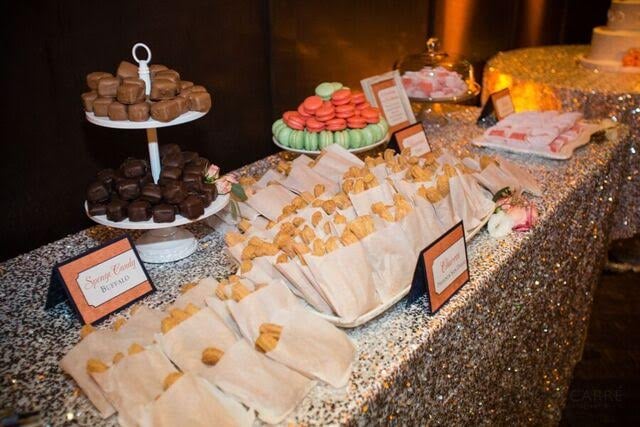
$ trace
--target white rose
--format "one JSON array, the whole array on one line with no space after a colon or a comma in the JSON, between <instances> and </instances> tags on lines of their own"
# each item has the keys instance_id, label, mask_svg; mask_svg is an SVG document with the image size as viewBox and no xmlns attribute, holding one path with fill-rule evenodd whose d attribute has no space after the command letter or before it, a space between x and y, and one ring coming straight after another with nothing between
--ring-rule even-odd
<instances>
[{"instance_id":1,"label":"white rose","mask_svg":"<svg viewBox=\"0 0 640 427\"><path fill-rule=\"evenodd\" d=\"M508 235L512 230L514 226L514 222L512 218L505 212L503 210L499 210L499 211L491 216L488 222L487 227L490 235L494 238L502 238Z\"/></svg>"}]
</instances>

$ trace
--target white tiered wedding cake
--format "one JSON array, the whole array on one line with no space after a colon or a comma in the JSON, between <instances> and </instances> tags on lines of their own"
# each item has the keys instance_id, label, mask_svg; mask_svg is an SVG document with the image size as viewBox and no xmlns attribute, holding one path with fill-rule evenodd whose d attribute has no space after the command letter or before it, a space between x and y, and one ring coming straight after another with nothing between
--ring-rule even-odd
<instances>
[{"instance_id":1,"label":"white tiered wedding cake","mask_svg":"<svg viewBox=\"0 0 640 427\"><path fill-rule=\"evenodd\" d=\"M625 72L640 72L640 0L613 0L608 13L607 26L600 26L593 29L591 48L589 54L581 59L582 64L590 68L596 68L602 71Z\"/></svg>"}]
</instances>

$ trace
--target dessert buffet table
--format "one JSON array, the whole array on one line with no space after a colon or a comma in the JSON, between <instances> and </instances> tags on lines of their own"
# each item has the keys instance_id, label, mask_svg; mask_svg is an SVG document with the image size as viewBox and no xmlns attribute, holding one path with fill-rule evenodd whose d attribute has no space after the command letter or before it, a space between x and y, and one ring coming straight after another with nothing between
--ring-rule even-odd
<instances>
[{"instance_id":1,"label":"dessert buffet table","mask_svg":"<svg viewBox=\"0 0 640 427\"><path fill-rule=\"evenodd\" d=\"M640 113L640 73L622 73L600 72L580 66L578 58L588 53L590 46L574 45L528 48L499 53L488 62L485 69L482 99L486 100L490 93L509 87L516 111L535 110L554 110L581 111L587 118L608 117L630 126L632 142L627 153L632 166L626 178L628 182L624 192L633 192L636 199L640 197ZM626 238L638 233L640 229L632 227L634 216L638 217L638 212L623 207L617 212L618 234L614 238Z\"/></svg>"},{"instance_id":2,"label":"dessert buffet table","mask_svg":"<svg viewBox=\"0 0 640 427\"><path fill-rule=\"evenodd\" d=\"M622 225L612 222L612 215L621 204L640 208L639 199L626 199L621 189L627 175L630 142L626 126L621 126L616 139L580 148L572 159L565 162L508 156L531 170L544 188L544 196L538 200L541 221L530 233L515 233L502 240L491 239L485 229L470 243L469 251L472 280L434 316L428 317L420 304L407 308L403 300L379 318L348 332L358 348L357 362L346 390L339 392L320 385L314 388L287 421L310 425L348 423L363 425L386 424L421 424L516 423L555 424L559 420L574 365L580 359L594 292L609 237ZM42 310L52 265L117 235L119 231L98 225L0 264L0 344L3 348L0 381L2 407L11 407L22 412L37 410L52 425L74 424L87 425L116 424L115 416L105 422L58 367L59 360L78 340L79 323L64 304L51 311ZM174 299L182 283L206 276L221 277L231 273L229 260L223 252L223 236L201 224L190 225L200 244L193 256L174 263L146 266L158 290L145 300L149 306L162 307ZM455 149L483 132L473 124L479 110L472 108L451 113L450 124L429 136L434 145ZM241 172L260 173L277 162L276 155L244 168Z\"/></svg>"}]
</instances>

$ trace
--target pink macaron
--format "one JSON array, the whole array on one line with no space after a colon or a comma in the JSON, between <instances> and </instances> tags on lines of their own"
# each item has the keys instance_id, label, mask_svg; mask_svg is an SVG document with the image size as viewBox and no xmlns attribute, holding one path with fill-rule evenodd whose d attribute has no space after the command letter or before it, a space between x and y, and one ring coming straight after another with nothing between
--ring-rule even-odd
<instances>
[{"instance_id":1,"label":"pink macaron","mask_svg":"<svg viewBox=\"0 0 640 427\"><path fill-rule=\"evenodd\" d=\"M334 131L338 131L346 129L346 120L341 118L335 118L326 122L327 130Z\"/></svg>"}]
</instances>

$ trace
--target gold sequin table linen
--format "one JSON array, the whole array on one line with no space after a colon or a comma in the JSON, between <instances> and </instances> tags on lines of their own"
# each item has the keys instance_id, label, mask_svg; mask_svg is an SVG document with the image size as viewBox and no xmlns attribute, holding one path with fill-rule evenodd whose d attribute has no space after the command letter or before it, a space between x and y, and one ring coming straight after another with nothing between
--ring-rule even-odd
<instances>
[{"instance_id":1,"label":"gold sequin table linen","mask_svg":"<svg viewBox=\"0 0 640 427\"><path fill-rule=\"evenodd\" d=\"M623 197L636 201L640 196L640 157L637 152L640 148L640 73L620 73L602 72L583 67L577 59L589 52L589 46L581 45L561 45L520 49L499 53L488 61L484 71L482 99L486 100L490 93L509 87L516 111L543 110L581 111L588 118L609 117L618 122L626 124L630 127L632 140L628 153L631 164L626 178L627 183L622 190ZM629 237L640 232L640 228L633 226L640 212L636 210L624 208L625 201L616 213L616 222L620 225L611 237L613 239Z\"/></svg>"},{"instance_id":2,"label":"gold sequin table linen","mask_svg":"<svg viewBox=\"0 0 640 427\"><path fill-rule=\"evenodd\" d=\"M303 425L510 425L552 425L558 423L574 366L580 358L596 283L602 267L608 237L616 226L611 217L619 206L630 142L621 127L621 138L580 148L571 160L562 162L512 155L507 156L530 170L540 180L545 195L537 201L540 211L539 225L530 232L511 235L502 240L493 240L484 229L469 245L471 280L435 316L427 316L421 303L407 308L405 299L378 318L361 327L348 331L359 352L347 389L340 392L321 385L315 387L286 421ZM79 323L65 304L46 312L43 308L52 265L117 235L121 232L98 225L0 264L0 342L1 348L0 405L24 412L38 410L49 425L115 425L115 416L104 421L57 366L60 359L78 340ZM163 307L177 297L179 285L203 276L221 277L232 272L230 261L223 252L222 236L201 223L189 226L199 239L199 247L193 256L178 262L146 266L158 290L144 301L152 307ZM467 108L450 114L450 125L430 133L432 145L457 150L483 131L474 124L479 109ZM259 173L275 163L276 155L246 167L244 172Z\"/></svg>"}]
</instances>

